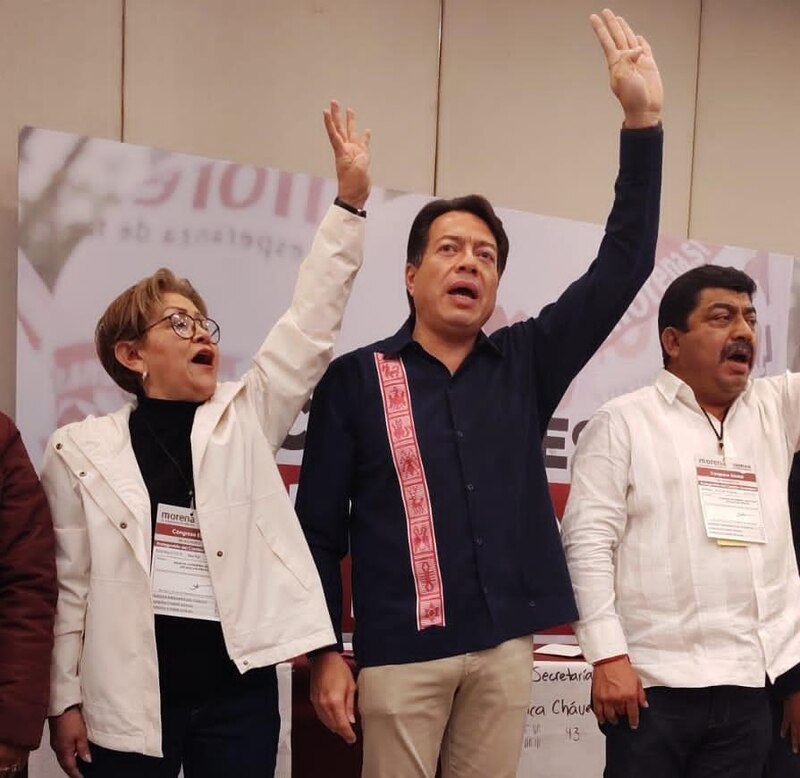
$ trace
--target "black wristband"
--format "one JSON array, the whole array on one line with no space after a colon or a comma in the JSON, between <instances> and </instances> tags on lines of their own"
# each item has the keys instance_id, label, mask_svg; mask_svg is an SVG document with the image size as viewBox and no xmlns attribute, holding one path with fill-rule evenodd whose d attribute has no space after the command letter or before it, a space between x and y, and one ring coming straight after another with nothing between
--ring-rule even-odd
<instances>
[{"instance_id":1,"label":"black wristband","mask_svg":"<svg viewBox=\"0 0 800 778\"><path fill-rule=\"evenodd\" d=\"M366 217L367 213L366 210L358 208L343 200L337 196L334 201L334 205L336 205L353 214L362 217Z\"/></svg>"}]
</instances>

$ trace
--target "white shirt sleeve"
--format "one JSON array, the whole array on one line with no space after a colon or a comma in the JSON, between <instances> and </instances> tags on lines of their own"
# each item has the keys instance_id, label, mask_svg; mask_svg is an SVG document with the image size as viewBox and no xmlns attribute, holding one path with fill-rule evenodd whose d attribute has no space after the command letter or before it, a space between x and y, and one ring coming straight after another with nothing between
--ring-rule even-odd
<instances>
[{"instance_id":1,"label":"white shirt sleeve","mask_svg":"<svg viewBox=\"0 0 800 778\"><path fill-rule=\"evenodd\" d=\"M626 500L628 485L630 457L629 430L610 410L600 409L581 432L573 460L570 492L562 525L562 539L579 613L579 620L573 626L585 657L590 663L605 658L627 653L627 644L615 606L615 551L624 533L628 519Z\"/></svg>"},{"instance_id":2,"label":"white shirt sleeve","mask_svg":"<svg viewBox=\"0 0 800 778\"><path fill-rule=\"evenodd\" d=\"M783 411L786 427L786 432L791 451L795 452L800 449L800 373L787 372L785 376L785 387L783 407Z\"/></svg>"},{"instance_id":3,"label":"white shirt sleeve","mask_svg":"<svg viewBox=\"0 0 800 778\"><path fill-rule=\"evenodd\" d=\"M254 358L253 366L243 378L264 432L276 453L332 358L334 345L356 274L362 263L365 218L353 215L337 206L331 206L321 224L308 255L300 267L291 305L270 331Z\"/></svg>"}]
</instances>

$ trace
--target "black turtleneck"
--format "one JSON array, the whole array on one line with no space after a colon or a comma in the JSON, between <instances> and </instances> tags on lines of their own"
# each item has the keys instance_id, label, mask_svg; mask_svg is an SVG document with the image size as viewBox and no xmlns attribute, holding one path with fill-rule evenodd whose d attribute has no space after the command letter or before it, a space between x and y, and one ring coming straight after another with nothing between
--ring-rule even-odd
<instances>
[{"instance_id":1,"label":"black turtleneck","mask_svg":"<svg viewBox=\"0 0 800 778\"><path fill-rule=\"evenodd\" d=\"M157 505L162 503L189 508L194 488L190 437L195 413L201 403L142 398L130 415L129 427L133 449L150 498L151 514L151 538L155 531ZM155 615L155 632L158 657L159 681L162 704L198 704L245 680L228 656L219 622L160 615ZM245 676L252 682L259 671L252 671Z\"/></svg>"}]
</instances>

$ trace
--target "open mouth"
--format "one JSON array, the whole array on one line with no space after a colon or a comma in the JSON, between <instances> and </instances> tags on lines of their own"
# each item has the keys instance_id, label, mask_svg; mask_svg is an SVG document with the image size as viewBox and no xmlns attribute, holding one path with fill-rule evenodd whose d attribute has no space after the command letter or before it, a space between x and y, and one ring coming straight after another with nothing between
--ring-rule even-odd
<instances>
[{"instance_id":1,"label":"open mouth","mask_svg":"<svg viewBox=\"0 0 800 778\"><path fill-rule=\"evenodd\" d=\"M753 350L750 344L742 342L736 342L727 347L723 353L723 360L732 362L743 365L751 366L753 358Z\"/></svg>"},{"instance_id":2,"label":"open mouth","mask_svg":"<svg viewBox=\"0 0 800 778\"><path fill-rule=\"evenodd\" d=\"M478 299L478 293L476 288L472 286L464 284L465 285L455 285L447 291L449 295L464 297L474 300Z\"/></svg>"},{"instance_id":3,"label":"open mouth","mask_svg":"<svg viewBox=\"0 0 800 778\"><path fill-rule=\"evenodd\" d=\"M195 364L205 365L209 366L213 364L213 354L209 351L200 351L192 358L191 362Z\"/></svg>"}]
</instances>

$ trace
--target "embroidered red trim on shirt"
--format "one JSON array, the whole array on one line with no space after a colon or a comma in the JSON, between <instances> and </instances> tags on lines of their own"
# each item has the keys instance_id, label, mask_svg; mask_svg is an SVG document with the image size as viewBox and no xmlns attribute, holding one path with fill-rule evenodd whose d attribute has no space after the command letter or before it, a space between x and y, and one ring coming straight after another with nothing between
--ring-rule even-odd
<instances>
[{"instance_id":1,"label":"embroidered red trim on shirt","mask_svg":"<svg viewBox=\"0 0 800 778\"><path fill-rule=\"evenodd\" d=\"M386 360L383 354L374 353L379 380L390 447L400 487L407 523L407 534L417 601L417 629L422 630L428 627L445 625L443 593L430 498L412 413L407 375L401 358Z\"/></svg>"}]
</instances>

